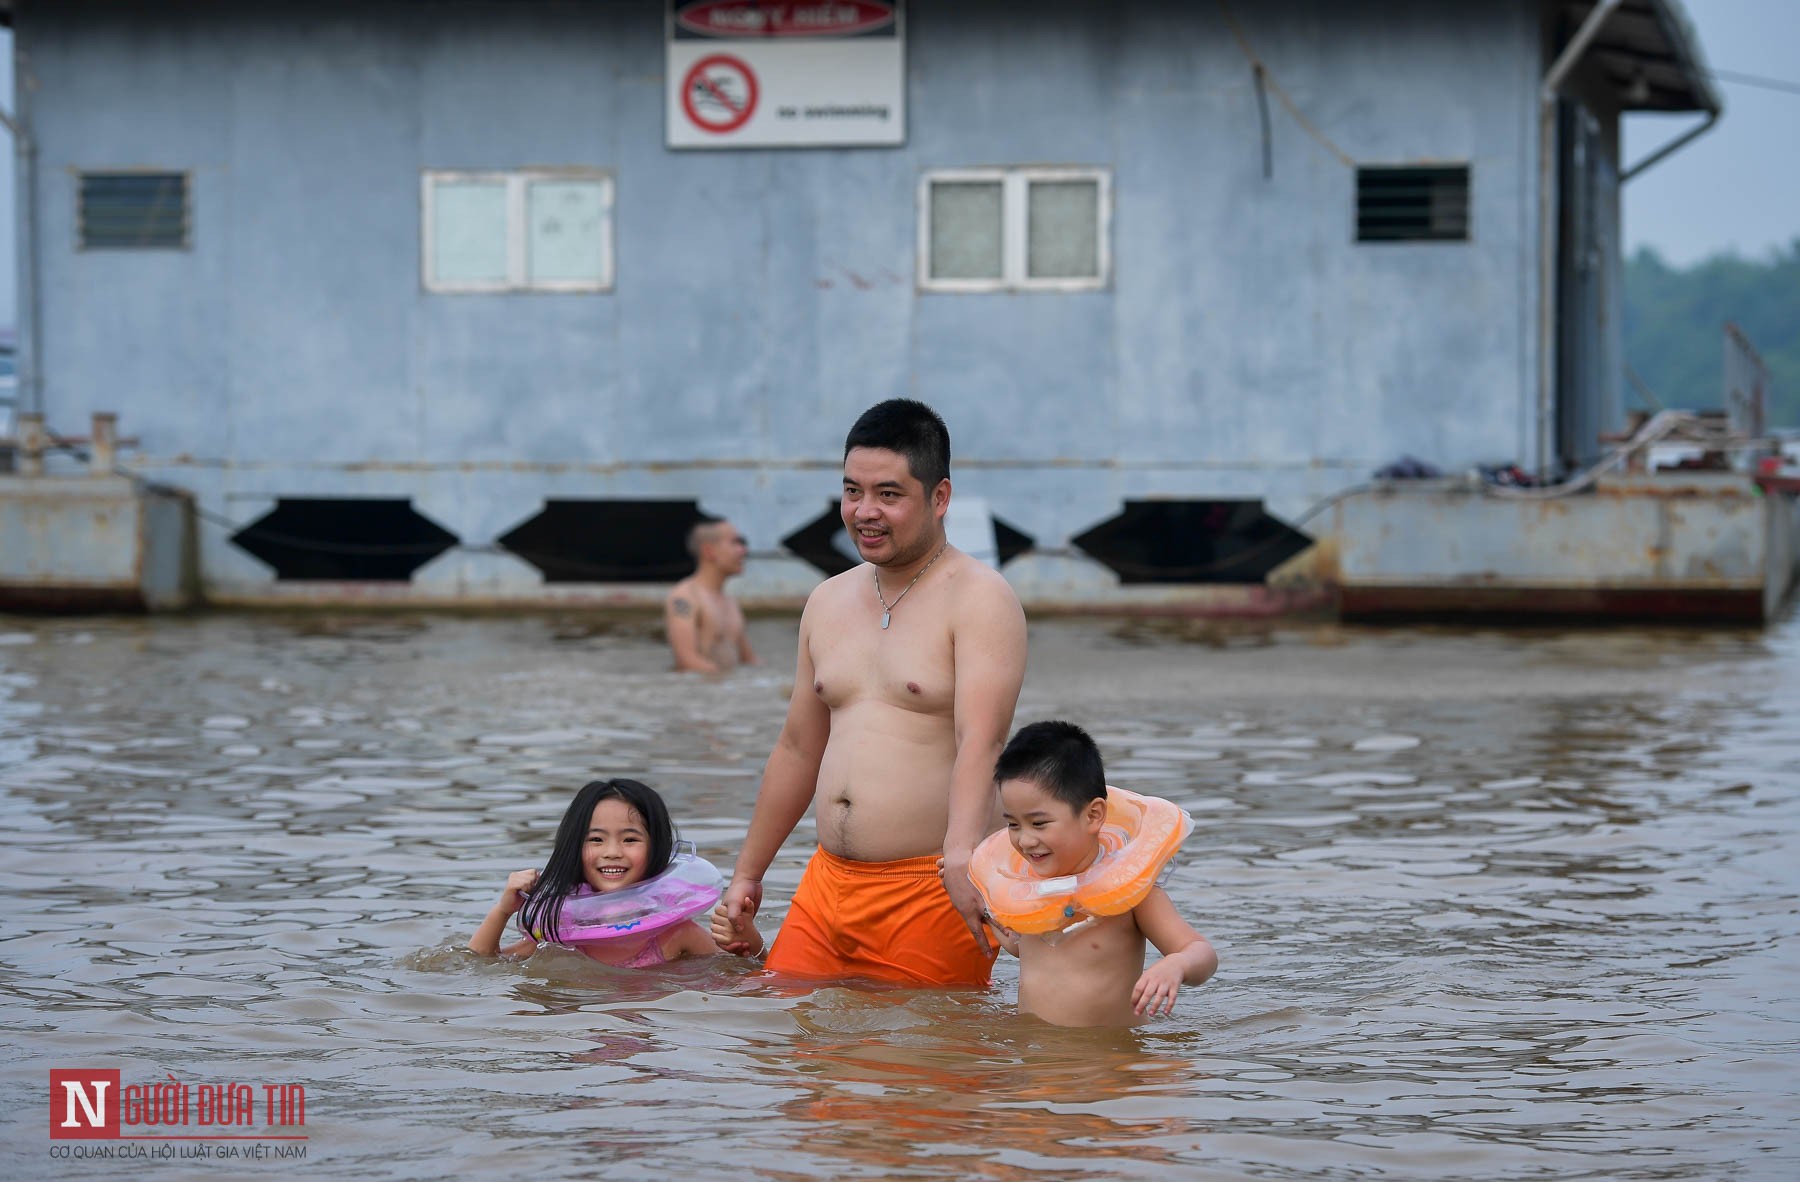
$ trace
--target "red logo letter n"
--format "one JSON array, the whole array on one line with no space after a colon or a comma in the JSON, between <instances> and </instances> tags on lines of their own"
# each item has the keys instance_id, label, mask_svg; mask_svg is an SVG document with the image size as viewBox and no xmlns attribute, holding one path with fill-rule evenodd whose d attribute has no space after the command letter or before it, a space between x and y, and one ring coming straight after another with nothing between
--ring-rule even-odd
<instances>
[{"instance_id":1,"label":"red logo letter n","mask_svg":"<svg viewBox=\"0 0 1800 1182\"><path fill-rule=\"evenodd\" d=\"M50 1074L50 1135L52 1139L117 1139L120 1135L120 1070L91 1070L51 1069Z\"/></svg>"}]
</instances>

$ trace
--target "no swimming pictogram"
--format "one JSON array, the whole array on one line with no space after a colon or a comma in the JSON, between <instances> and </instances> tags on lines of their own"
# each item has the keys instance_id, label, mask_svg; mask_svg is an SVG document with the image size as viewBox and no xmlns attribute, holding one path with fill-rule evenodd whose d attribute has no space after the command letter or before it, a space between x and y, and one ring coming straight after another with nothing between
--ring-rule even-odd
<instances>
[{"instance_id":1,"label":"no swimming pictogram","mask_svg":"<svg viewBox=\"0 0 1800 1182\"><path fill-rule=\"evenodd\" d=\"M758 86L755 74L746 62L731 54L713 54L696 61L684 76L681 89L682 107L689 120L701 130L713 133L727 133L743 126L754 112L758 97Z\"/></svg>"}]
</instances>

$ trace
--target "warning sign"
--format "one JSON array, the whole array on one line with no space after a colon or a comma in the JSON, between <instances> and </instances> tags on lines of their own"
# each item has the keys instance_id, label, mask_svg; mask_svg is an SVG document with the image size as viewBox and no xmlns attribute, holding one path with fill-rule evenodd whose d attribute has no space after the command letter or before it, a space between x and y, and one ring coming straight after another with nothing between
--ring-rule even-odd
<instances>
[{"instance_id":1,"label":"warning sign","mask_svg":"<svg viewBox=\"0 0 1800 1182\"><path fill-rule=\"evenodd\" d=\"M699 129L716 134L728 133L744 125L754 114L758 96L758 87L754 71L739 58L728 54L712 54L693 64L684 76L682 84L682 100L684 115Z\"/></svg>"},{"instance_id":2,"label":"warning sign","mask_svg":"<svg viewBox=\"0 0 1800 1182\"><path fill-rule=\"evenodd\" d=\"M905 143L904 8L902 0L805 0L781 4L768 0L670 0L667 16L667 143L671 148L895 146Z\"/></svg>"}]
</instances>

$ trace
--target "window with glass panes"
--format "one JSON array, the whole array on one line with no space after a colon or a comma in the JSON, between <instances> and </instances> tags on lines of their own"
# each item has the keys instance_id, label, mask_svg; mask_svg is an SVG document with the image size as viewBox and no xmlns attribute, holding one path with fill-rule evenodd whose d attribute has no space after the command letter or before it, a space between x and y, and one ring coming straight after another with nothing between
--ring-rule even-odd
<instances>
[{"instance_id":1,"label":"window with glass panes","mask_svg":"<svg viewBox=\"0 0 1800 1182\"><path fill-rule=\"evenodd\" d=\"M475 172L427 171L423 177L422 264L424 286L429 291L451 293L526 291L567 292L607 291L613 287L612 219L613 185L610 175L593 169L537 170Z\"/></svg>"},{"instance_id":2,"label":"window with glass panes","mask_svg":"<svg viewBox=\"0 0 1800 1182\"><path fill-rule=\"evenodd\" d=\"M930 291L1062 290L1090 290L1106 286L1109 275L1110 176L1105 170L1088 168L995 168L935 170L922 177L919 204L919 286Z\"/></svg>"}]
</instances>

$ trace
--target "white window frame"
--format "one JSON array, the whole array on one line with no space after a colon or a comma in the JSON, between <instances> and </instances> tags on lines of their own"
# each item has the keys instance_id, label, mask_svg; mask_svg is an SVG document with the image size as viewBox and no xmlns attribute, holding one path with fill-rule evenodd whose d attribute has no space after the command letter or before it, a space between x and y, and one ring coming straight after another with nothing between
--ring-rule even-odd
<instances>
[{"instance_id":1,"label":"white window frame","mask_svg":"<svg viewBox=\"0 0 1800 1182\"><path fill-rule=\"evenodd\" d=\"M609 170L570 167L509 170L424 170L421 175L421 279L424 290L439 294L530 292L580 293L612 292L614 285L614 178ZM601 240L601 269L599 279L530 280L528 270L528 187L534 181L584 181L600 185L604 223ZM435 187L438 182L504 182L506 186L507 229L507 279L499 281L456 281L439 279L434 273Z\"/></svg>"},{"instance_id":2,"label":"white window frame","mask_svg":"<svg viewBox=\"0 0 1800 1182\"><path fill-rule=\"evenodd\" d=\"M921 177L918 190L917 285L920 291L962 293L1021 291L1072 292L1102 290L1110 285L1111 172L1107 168L1068 166L1025 166L1021 167L982 167L927 170ZM934 183L1000 183L1002 187L1002 275L994 279L936 278L930 274L930 197ZM1090 277L1033 278L1027 275L1029 187L1033 182L1086 181L1097 182L1097 275Z\"/></svg>"}]
</instances>

